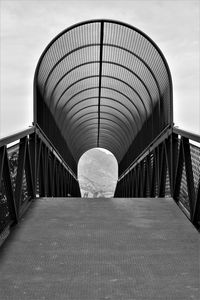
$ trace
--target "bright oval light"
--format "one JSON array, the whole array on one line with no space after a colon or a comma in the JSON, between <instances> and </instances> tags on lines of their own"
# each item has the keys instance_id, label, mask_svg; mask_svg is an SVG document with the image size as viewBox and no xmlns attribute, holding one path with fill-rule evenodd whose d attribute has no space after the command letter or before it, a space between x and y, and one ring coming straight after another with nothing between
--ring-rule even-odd
<instances>
[{"instance_id":1,"label":"bright oval light","mask_svg":"<svg viewBox=\"0 0 200 300\"><path fill-rule=\"evenodd\" d=\"M105 198L109 198L114 196L114 194L118 178L118 164L116 159L114 155L109 151L103 148L94 148L89 150L82 155L78 163L78 178L80 186L81 192L81 197Z\"/></svg>"}]
</instances>

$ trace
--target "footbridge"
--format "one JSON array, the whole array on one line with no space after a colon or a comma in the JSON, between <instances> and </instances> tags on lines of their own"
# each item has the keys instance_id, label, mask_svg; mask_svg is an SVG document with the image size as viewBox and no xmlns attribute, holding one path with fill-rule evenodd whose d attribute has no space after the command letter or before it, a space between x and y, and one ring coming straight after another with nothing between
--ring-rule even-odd
<instances>
[{"instance_id":1,"label":"footbridge","mask_svg":"<svg viewBox=\"0 0 200 300\"><path fill-rule=\"evenodd\" d=\"M37 65L34 78L34 114L33 127L0 140L0 241L2 245L0 249L0 299L73 299L77 300L112 299L199 299L199 256L198 233L200 223L200 136L174 127L173 118L173 93L172 80L169 67L163 54L159 48L145 33L130 25L118 21L108 20L90 20L73 26L63 31L51 41L42 54ZM81 199L80 187L77 176L77 165L80 158L86 151L96 147L106 148L117 158L119 172L114 198L110 199Z\"/></svg>"}]
</instances>

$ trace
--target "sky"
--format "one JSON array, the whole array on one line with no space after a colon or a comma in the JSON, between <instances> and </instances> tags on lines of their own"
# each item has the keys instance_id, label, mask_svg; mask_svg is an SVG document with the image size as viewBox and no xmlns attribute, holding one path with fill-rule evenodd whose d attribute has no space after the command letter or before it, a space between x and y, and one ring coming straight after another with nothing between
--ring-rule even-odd
<instances>
[{"instance_id":1,"label":"sky","mask_svg":"<svg viewBox=\"0 0 200 300\"><path fill-rule=\"evenodd\" d=\"M91 0L87 1L83 0L68 0L64 1L34 0L0 0L1 23L0 28L1 41L0 56L0 125L0 133L1 137L23 130L32 125L33 115L33 79L36 66L40 56L46 46L55 36L66 28L81 21L99 18L115 19L131 24L150 36L159 47L165 56L171 70L174 92L174 119L175 125L182 129L200 134L200 99L199 95L200 69L200 1L194 0L128 0L109 0L105 1Z\"/></svg>"}]
</instances>

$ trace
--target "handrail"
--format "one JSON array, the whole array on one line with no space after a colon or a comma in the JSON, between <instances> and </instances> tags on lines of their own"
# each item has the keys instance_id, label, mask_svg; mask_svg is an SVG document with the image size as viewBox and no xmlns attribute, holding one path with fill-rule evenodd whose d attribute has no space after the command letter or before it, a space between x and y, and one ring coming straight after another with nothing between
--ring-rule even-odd
<instances>
[{"instance_id":1,"label":"handrail","mask_svg":"<svg viewBox=\"0 0 200 300\"><path fill-rule=\"evenodd\" d=\"M35 132L35 126L31 127L27 129L16 133L2 138L0 140L0 147L4 146L5 145L9 144L21 139L22 138Z\"/></svg>"},{"instance_id":2,"label":"handrail","mask_svg":"<svg viewBox=\"0 0 200 300\"><path fill-rule=\"evenodd\" d=\"M189 139L194 141L200 143L200 135L196 134L197 133L193 133L177 128L178 127L173 127L173 131L174 133L182 136Z\"/></svg>"}]
</instances>

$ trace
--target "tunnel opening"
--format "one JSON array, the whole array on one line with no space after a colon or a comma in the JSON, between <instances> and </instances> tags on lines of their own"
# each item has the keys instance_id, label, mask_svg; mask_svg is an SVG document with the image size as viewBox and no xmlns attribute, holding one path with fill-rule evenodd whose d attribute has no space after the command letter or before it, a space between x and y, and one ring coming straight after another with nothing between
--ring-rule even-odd
<instances>
[{"instance_id":1,"label":"tunnel opening","mask_svg":"<svg viewBox=\"0 0 200 300\"><path fill-rule=\"evenodd\" d=\"M116 159L114 155L109 151L103 148L92 148L84 153L79 160L78 165L78 179L81 192L81 197L86 198L108 198L113 197L116 188L118 177L118 164Z\"/></svg>"},{"instance_id":2,"label":"tunnel opening","mask_svg":"<svg viewBox=\"0 0 200 300\"><path fill-rule=\"evenodd\" d=\"M150 37L140 30L128 24L116 20L99 19L90 20L75 24L57 35L47 46L39 59L34 76L34 124L50 141L57 150L68 167L76 177L77 173L77 165L80 158L87 150L97 147L108 149L117 158L119 179L123 177L130 169L138 159L155 141L158 137L162 135L173 126L173 98L172 79L168 64L161 50Z\"/></svg>"}]
</instances>

